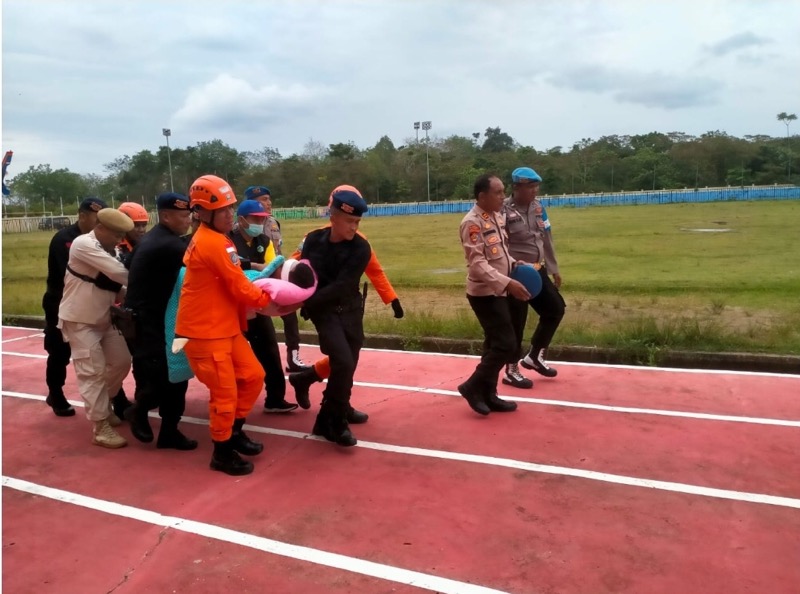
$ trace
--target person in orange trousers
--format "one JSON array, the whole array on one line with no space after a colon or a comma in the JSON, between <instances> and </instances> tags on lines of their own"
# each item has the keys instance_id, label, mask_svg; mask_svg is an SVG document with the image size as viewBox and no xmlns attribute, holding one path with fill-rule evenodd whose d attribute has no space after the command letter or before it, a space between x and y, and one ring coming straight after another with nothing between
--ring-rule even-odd
<instances>
[{"instance_id":1,"label":"person in orange trousers","mask_svg":"<svg viewBox=\"0 0 800 594\"><path fill-rule=\"evenodd\" d=\"M289 381L295 390L296 401L301 408L310 409L310 400L309 389L312 384L328 378L330 374L329 357L323 357L315 362L309 369L289 374ZM370 258L364 273L376 290L384 304L391 304L396 319L404 318L404 312L397 295L378 259L375 251L371 248ZM350 407L347 417L349 424L358 424L367 422L368 414ZM291 258L299 260L303 245L302 240L296 251L292 254ZM343 185L336 188L352 191L361 194L354 186ZM365 239L365 235L360 231L355 233ZM332 203L332 193L329 202L329 208ZM320 228L331 227L329 223Z\"/></svg>"},{"instance_id":2,"label":"person in orange trousers","mask_svg":"<svg viewBox=\"0 0 800 594\"><path fill-rule=\"evenodd\" d=\"M264 371L243 334L246 327L246 307L258 309L270 304L270 295L251 283L243 273L236 248L228 236L233 226L236 198L228 183L217 176L205 175L195 180L190 189L190 203L201 222L188 247L184 259L186 270L176 318L176 339L185 343L183 347L191 368L199 381L209 389L209 411L210 431L214 446L210 467L231 475L244 475L253 472L253 463L241 458L239 454L253 456L263 452L263 445L250 439L243 430L245 419L259 396L264 382Z\"/></svg>"}]
</instances>

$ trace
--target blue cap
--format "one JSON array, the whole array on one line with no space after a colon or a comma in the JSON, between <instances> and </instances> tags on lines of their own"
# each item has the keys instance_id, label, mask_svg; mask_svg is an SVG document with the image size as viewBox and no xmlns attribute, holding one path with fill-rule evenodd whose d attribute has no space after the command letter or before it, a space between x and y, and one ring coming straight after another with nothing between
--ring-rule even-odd
<instances>
[{"instance_id":1,"label":"blue cap","mask_svg":"<svg viewBox=\"0 0 800 594\"><path fill-rule=\"evenodd\" d=\"M250 216L260 216L264 217L268 216L262 205L256 200L249 199L243 201L239 206L237 212L237 216L245 217Z\"/></svg>"},{"instance_id":2,"label":"blue cap","mask_svg":"<svg viewBox=\"0 0 800 594\"><path fill-rule=\"evenodd\" d=\"M541 182L542 178L530 167L519 167L512 172L512 183L526 183Z\"/></svg>"},{"instance_id":3,"label":"blue cap","mask_svg":"<svg viewBox=\"0 0 800 594\"><path fill-rule=\"evenodd\" d=\"M358 192L347 190L337 190L331 196L331 206L347 214L360 217L368 210L368 205Z\"/></svg>"},{"instance_id":4,"label":"blue cap","mask_svg":"<svg viewBox=\"0 0 800 594\"><path fill-rule=\"evenodd\" d=\"M265 195L268 196L272 196L269 188L265 186L250 186L245 190L244 197L245 200L252 200Z\"/></svg>"},{"instance_id":5,"label":"blue cap","mask_svg":"<svg viewBox=\"0 0 800 594\"><path fill-rule=\"evenodd\" d=\"M189 210L190 205L190 201L188 197L182 194L173 192L167 192L159 195L156 200L156 206L157 210Z\"/></svg>"},{"instance_id":6,"label":"blue cap","mask_svg":"<svg viewBox=\"0 0 800 594\"><path fill-rule=\"evenodd\" d=\"M95 197L87 197L80 203L79 208L79 212L97 212L108 207L107 203L99 198Z\"/></svg>"}]
</instances>

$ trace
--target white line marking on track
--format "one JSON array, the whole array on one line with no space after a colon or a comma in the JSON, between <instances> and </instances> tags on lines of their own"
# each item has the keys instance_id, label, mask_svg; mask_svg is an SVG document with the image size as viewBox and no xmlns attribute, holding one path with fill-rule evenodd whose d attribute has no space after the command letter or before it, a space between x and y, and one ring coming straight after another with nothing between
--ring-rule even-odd
<instances>
[{"instance_id":1,"label":"white line marking on track","mask_svg":"<svg viewBox=\"0 0 800 594\"><path fill-rule=\"evenodd\" d=\"M618 406L550 399L529 398L504 394L498 394L504 398L526 404L531 404L572 408L618 413L651 415L702 420L794 427L800 428L800 420L794 420L752 417L683 411ZM461 397L457 391L423 387L355 381L354 386L394 390L412 393L421 393ZM45 358L47 356L12 352L3 352L3 356L15 356L31 358Z\"/></svg>"},{"instance_id":2,"label":"white line marking on track","mask_svg":"<svg viewBox=\"0 0 800 594\"><path fill-rule=\"evenodd\" d=\"M44 336L43 332L38 334L34 334L2 340L3 344L15 341L24 340L32 338L40 338Z\"/></svg>"},{"instance_id":3,"label":"white line marking on track","mask_svg":"<svg viewBox=\"0 0 800 594\"><path fill-rule=\"evenodd\" d=\"M693 495L800 509L800 499L764 494L737 491L673 482L627 476L567 467L547 465L505 458L404 446L359 440L356 447L392 453L480 464L538 473L565 476L621 485L647 488ZM306 440L325 442L324 438L300 432L250 425L245 425L248 431ZM3 391L4 396L35 400L44 400L43 396ZM204 426L208 426L208 420L184 416L182 422ZM83 402L69 401L74 407L84 407ZM150 416L157 418L155 413L151 411Z\"/></svg>"},{"instance_id":4,"label":"white line marking on track","mask_svg":"<svg viewBox=\"0 0 800 594\"><path fill-rule=\"evenodd\" d=\"M655 371L675 373L754 376L759 377L768 377L800 379L800 374L790 374L766 372L754 372L748 371L678 368L673 368L627 365L559 361L551 361L560 365L582 367L620 369L639 371ZM392 349L363 348L363 351L392 353L421 356L479 359L481 357L474 355L413 351L407 351ZM30 330L34 331L38 329L13 326L2 326L6 328ZM301 346L312 348L319 348L316 344L302 343Z\"/></svg>"},{"instance_id":5,"label":"white line marking on track","mask_svg":"<svg viewBox=\"0 0 800 594\"><path fill-rule=\"evenodd\" d=\"M220 526L178 517L165 515L149 510L100 499L37 484L11 477L3 476L2 481L4 487L109 514L237 545L281 556L376 578L432 591L450 594L503 594L502 591L468 583L369 561L358 558L292 544L229 529Z\"/></svg>"},{"instance_id":6,"label":"white line marking on track","mask_svg":"<svg viewBox=\"0 0 800 594\"><path fill-rule=\"evenodd\" d=\"M43 359L47 359L47 355L43 355L30 353L10 352L4 351L2 353L3 356L13 356L26 358Z\"/></svg>"}]
</instances>

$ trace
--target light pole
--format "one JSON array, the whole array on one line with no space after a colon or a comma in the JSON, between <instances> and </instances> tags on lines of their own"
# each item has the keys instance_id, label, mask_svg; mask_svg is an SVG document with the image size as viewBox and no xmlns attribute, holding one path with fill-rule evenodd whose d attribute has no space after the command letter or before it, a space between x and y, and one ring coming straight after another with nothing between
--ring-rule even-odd
<instances>
[{"instance_id":1,"label":"light pole","mask_svg":"<svg viewBox=\"0 0 800 594\"><path fill-rule=\"evenodd\" d=\"M431 121L422 121L422 128L425 132L426 152L426 160L427 182L427 193L428 203L431 200L430 195L430 179L429 156L429 145L428 130L430 130L432 126Z\"/></svg>"},{"instance_id":2,"label":"light pole","mask_svg":"<svg viewBox=\"0 0 800 594\"><path fill-rule=\"evenodd\" d=\"M174 192L173 178L171 162L171 154L169 142L169 138L171 135L171 130L167 128L163 128L162 133L166 138L168 153L168 158L170 178L170 188L171 192Z\"/></svg>"}]
</instances>

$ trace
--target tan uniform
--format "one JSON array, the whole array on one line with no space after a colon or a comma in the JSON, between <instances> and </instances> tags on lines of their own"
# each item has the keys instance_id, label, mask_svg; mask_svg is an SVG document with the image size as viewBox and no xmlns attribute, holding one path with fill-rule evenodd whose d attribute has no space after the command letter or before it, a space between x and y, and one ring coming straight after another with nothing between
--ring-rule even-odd
<instances>
[{"instance_id":1,"label":"tan uniform","mask_svg":"<svg viewBox=\"0 0 800 594\"><path fill-rule=\"evenodd\" d=\"M503 213L489 213L475 205L462 220L460 227L460 234L468 269L466 291L469 296L507 296L506 288L510 281L511 267L516 260L510 255L508 248L508 237L506 231L505 217Z\"/></svg>"},{"instance_id":2,"label":"tan uniform","mask_svg":"<svg viewBox=\"0 0 800 594\"><path fill-rule=\"evenodd\" d=\"M117 393L130 369L131 359L124 339L110 323L110 307L117 299L117 294L78 277L69 270L94 279L102 272L112 280L123 285L127 284L128 273L123 264L105 251L96 238L93 232L75 238L70 248L67 272L65 276L64 292L59 308L59 327L71 348L73 362L78 382L78 390L85 403L87 418L92 421L106 420L110 412L110 396Z\"/></svg>"}]
</instances>

